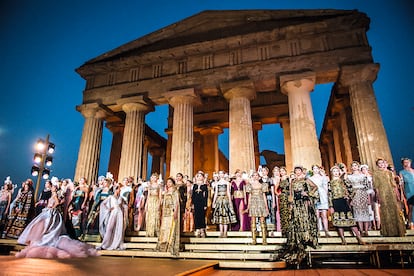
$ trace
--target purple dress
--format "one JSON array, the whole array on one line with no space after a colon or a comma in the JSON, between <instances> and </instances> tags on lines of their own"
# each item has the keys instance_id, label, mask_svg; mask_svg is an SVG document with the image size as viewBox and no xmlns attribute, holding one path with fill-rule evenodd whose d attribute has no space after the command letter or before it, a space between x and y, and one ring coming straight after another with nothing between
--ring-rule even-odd
<instances>
[{"instance_id":1,"label":"purple dress","mask_svg":"<svg viewBox=\"0 0 414 276\"><path fill-rule=\"evenodd\" d=\"M244 200L245 191L246 183L243 179L237 187L236 181L232 181L231 185L233 198L233 203L236 214L237 219L237 223L233 224L232 226L232 230L235 231L249 231L250 229L250 219L247 212L243 212L247 207L247 195L246 198L246 203Z\"/></svg>"}]
</instances>

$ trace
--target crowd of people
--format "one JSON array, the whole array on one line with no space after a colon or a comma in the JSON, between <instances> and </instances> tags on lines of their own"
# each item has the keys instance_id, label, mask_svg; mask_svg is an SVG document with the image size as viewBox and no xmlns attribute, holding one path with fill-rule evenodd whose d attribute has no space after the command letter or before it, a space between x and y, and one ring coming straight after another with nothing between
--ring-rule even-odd
<instances>
[{"instance_id":1,"label":"crowd of people","mask_svg":"<svg viewBox=\"0 0 414 276\"><path fill-rule=\"evenodd\" d=\"M124 250L124 235L145 231L145 236L158 238L157 250L177 255L181 249L180 234L189 232L200 238L206 237L209 230L218 230L221 238L226 238L228 231L251 231L252 244L256 244L260 235L262 244L267 244L267 237L279 232L288 240L277 256L289 262L301 262L307 246L316 248L322 232L328 238L330 228L336 228L343 244L347 244L343 233L348 228L360 244L364 244L363 237L369 235L369 230L379 230L382 236L404 236L406 228L414 229L412 209L414 202L414 172L409 158L402 158L403 169L397 174L385 159L378 159L372 174L370 168L355 161L350 164L350 170L343 164L337 164L330 169L329 175L318 163L307 169L296 165L291 173L284 167L274 167L269 176L269 168L260 166L257 171L246 172L238 170L231 175L222 171L213 174L211 178L200 170L192 179L180 173L164 181L157 173L153 173L148 181L126 177L120 182L115 181L110 173L90 183L83 177L75 184L69 179L53 178L47 181L39 197L35 201L32 180L26 179L14 197L16 187L8 176L0 192L0 213L2 237L15 238L19 243L29 245L19 256L36 256L46 252L50 256L66 257L97 255L95 249L81 241L92 235L100 235L102 243L97 249Z\"/></svg>"}]
</instances>

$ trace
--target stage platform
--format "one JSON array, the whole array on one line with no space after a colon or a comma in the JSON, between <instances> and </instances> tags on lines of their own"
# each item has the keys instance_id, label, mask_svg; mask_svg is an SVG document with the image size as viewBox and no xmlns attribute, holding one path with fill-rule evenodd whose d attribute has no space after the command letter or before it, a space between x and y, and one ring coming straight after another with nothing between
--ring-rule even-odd
<instances>
[{"instance_id":1,"label":"stage platform","mask_svg":"<svg viewBox=\"0 0 414 276\"><path fill-rule=\"evenodd\" d=\"M156 276L183 276L187 275L198 276L250 276L254 275L267 276L309 276L332 275L363 276L371 275L376 276L409 276L414 275L414 269L377 269L355 268L348 269L342 268L327 268L274 271L260 271L248 269L221 269L217 267L216 262L195 260L179 260L151 258L127 258L100 256L102 257L93 257L86 259L68 259L64 260L54 259L19 259L12 256L0 256L0 275L14 275L12 276L35 275L84 276L88 275L111 276L125 275Z\"/></svg>"},{"instance_id":2,"label":"stage platform","mask_svg":"<svg viewBox=\"0 0 414 276\"><path fill-rule=\"evenodd\" d=\"M141 231L137 233L130 233L125 239L126 250L103 250L99 251L102 256L115 257L125 257L120 259L149 259L175 261L203 261L218 268L229 269L278 270L290 268L282 261L277 259L277 252L287 240L277 232L271 233L267 245L262 245L261 237L259 236L257 245L251 245L251 232L228 232L228 238L220 238L217 231L207 231L207 238L197 238L191 233L184 233L181 238L183 249L177 256L173 256L169 253L155 251L157 238L145 237L145 232ZM326 237L322 232L319 240L320 246L316 249L308 248L307 257L298 268L406 268L414 268L414 230L407 230L406 237L382 237L379 231L370 231L368 237L363 237L366 245L358 245L356 238L346 232L347 245L342 245L340 239L335 231L329 231L331 237ZM22 249L23 245L17 245L16 240L6 239L0 239L0 244L3 254L12 253ZM98 236L88 236L86 241L96 246L101 245L97 240Z\"/></svg>"}]
</instances>

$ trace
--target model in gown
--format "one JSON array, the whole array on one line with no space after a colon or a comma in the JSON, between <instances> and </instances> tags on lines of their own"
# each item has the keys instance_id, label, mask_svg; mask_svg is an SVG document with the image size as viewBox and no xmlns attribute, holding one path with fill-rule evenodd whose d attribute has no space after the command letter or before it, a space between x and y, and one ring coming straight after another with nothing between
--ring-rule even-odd
<instances>
[{"instance_id":1,"label":"model in gown","mask_svg":"<svg viewBox=\"0 0 414 276\"><path fill-rule=\"evenodd\" d=\"M18 243L27 245L24 249L16 254L16 257L43 258L63 258L97 256L97 253L94 247L85 243L72 239L68 236L66 234L65 224L61 213L59 212L58 207L60 204L57 194L59 187L56 185L52 185L52 195L49 199L47 205L38 216L29 223L18 239Z\"/></svg>"}]
</instances>

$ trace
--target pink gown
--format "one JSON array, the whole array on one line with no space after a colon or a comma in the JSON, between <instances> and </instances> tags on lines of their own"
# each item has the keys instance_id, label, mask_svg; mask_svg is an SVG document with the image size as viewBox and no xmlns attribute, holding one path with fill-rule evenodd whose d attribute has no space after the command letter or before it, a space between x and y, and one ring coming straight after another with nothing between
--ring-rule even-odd
<instances>
[{"instance_id":1,"label":"pink gown","mask_svg":"<svg viewBox=\"0 0 414 276\"><path fill-rule=\"evenodd\" d=\"M19 237L18 242L20 244L27 244L26 248L16 254L16 257L21 258L25 257L32 258L63 258L80 257L97 256L97 252L93 246L81 242L70 238L66 235L66 230L62 216L56 208L51 208L54 204L54 199L53 197L49 199L48 204L37 217L32 220Z\"/></svg>"}]
</instances>

